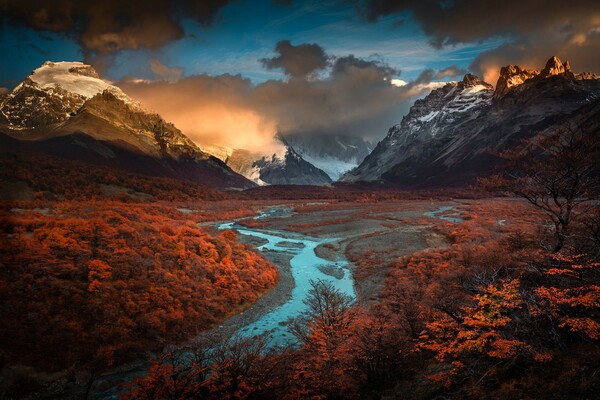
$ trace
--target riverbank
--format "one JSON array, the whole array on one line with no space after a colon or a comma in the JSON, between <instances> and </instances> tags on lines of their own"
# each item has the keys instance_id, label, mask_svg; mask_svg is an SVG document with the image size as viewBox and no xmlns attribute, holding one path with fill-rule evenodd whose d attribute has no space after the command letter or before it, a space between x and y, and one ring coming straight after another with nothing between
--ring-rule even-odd
<instances>
[{"instance_id":1,"label":"riverbank","mask_svg":"<svg viewBox=\"0 0 600 400\"><path fill-rule=\"evenodd\" d=\"M365 305L378 301L380 292L390 267L398 258L422 250L447 246L445 239L432 229L435 219L441 219L453 223L461 221L459 211L454 207L461 206L461 201L442 202L436 201L404 201L372 204L343 203L339 202L299 205L294 208L293 218L271 218L267 215L261 219L261 228L307 235L317 238L335 238L314 248L316 255L331 262L348 262L346 267L351 270L358 302ZM335 275L335 269L328 268L323 272ZM245 219L239 222L244 225Z\"/></svg>"},{"instance_id":2,"label":"riverbank","mask_svg":"<svg viewBox=\"0 0 600 400\"><path fill-rule=\"evenodd\" d=\"M291 297L295 282L291 270L291 266L290 261L293 256L282 251L265 250L261 252L261 255L276 266L279 272L279 279L276 285L271 289L260 297L257 301L244 311L232 316L213 328L200 335L216 341L221 341L227 339L233 335L242 327L252 324L267 314L286 303ZM257 238L249 235L239 235L240 241L250 244L259 243L264 244L264 239Z\"/></svg>"}]
</instances>

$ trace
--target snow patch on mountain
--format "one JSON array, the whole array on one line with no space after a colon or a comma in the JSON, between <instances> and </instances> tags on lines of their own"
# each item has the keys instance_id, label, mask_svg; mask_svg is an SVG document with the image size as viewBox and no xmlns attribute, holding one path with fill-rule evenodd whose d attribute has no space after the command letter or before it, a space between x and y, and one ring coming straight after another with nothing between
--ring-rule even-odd
<instances>
[{"instance_id":1,"label":"snow patch on mountain","mask_svg":"<svg viewBox=\"0 0 600 400\"><path fill-rule=\"evenodd\" d=\"M434 90L423 99L416 100L407 115L403 117L401 123L390 128L386 137L379 143L374 151L356 168L343 175L341 179L346 181L367 180L373 180L377 179L394 165L411 156L409 149L417 144L426 142L445 132L447 127L465 123L478 117L491 103L494 92L493 87L473 75L467 74L461 82L449 82Z\"/></svg>"},{"instance_id":2,"label":"snow patch on mountain","mask_svg":"<svg viewBox=\"0 0 600 400\"><path fill-rule=\"evenodd\" d=\"M573 73L568 62L563 63L556 57L552 57L541 72L510 65L502 68L496 89L473 75L467 74L462 81L449 83L433 91L423 99L417 100L400 123L390 128L387 135L357 168L345 174L340 180L352 182L379 180L407 185L438 185L453 182L471 182L478 176L492 172L495 160L490 150L502 150L544 127L548 126L598 98L600 90L600 80L595 73Z\"/></svg>"}]
</instances>

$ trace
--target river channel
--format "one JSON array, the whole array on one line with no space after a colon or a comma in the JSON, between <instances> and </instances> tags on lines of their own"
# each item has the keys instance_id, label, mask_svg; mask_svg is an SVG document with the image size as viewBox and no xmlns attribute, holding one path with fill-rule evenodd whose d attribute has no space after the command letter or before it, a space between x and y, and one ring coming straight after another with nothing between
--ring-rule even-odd
<instances>
[{"instance_id":1,"label":"river channel","mask_svg":"<svg viewBox=\"0 0 600 400\"><path fill-rule=\"evenodd\" d=\"M329 282L338 290L354 299L356 296L352 276L347 261L333 261L322 258L316 255L315 248L320 245L335 241L335 238L319 238L291 232L266 230L249 228L239 225L234 222L228 222L217 225L218 229L231 229L241 234L261 239L268 242L257 247L259 251L276 251L291 254L291 272L295 283L290 298L282 305L251 323L240 328L237 333L244 336L252 336L269 332L270 345L294 345L294 338L288 331L289 320L300 315L307 307L304 301L307 297L311 288L311 280L320 280Z\"/></svg>"}]
</instances>

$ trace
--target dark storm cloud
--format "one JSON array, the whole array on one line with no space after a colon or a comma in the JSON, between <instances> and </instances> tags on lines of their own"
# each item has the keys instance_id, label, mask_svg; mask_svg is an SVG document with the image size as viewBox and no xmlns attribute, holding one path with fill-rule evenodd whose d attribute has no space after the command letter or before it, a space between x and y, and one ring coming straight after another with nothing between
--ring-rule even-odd
<instances>
[{"instance_id":1,"label":"dark storm cloud","mask_svg":"<svg viewBox=\"0 0 600 400\"><path fill-rule=\"evenodd\" d=\"M398 71L381 61L373 61L356 58L353 54L348 56L335 58L335 62L333 64L331 74L332 77L339 77L345 75L365 76L370 75L375 78L382 79L391 79L391 77L398 74Z\"/></svg>"},{"instance_id":2,"label":"dark storm cloud","mask_svg":"<svg viewBox=\"0 0 600 400\"><path fill-rule=\"evenodd\" d=\"M185 33L179 22L179 17L184 16L196 19L201 24L210 24L218 10L232 0L108 0L96 1L74 0L0 0L0 12L9 18L10 23L25 25L38 30L62 33L77 39L86 53L101 57L120 50L144 48L157 49L170 41L182 38Z\"/></svg>"},{"instance_id":3,"label":"dark storm cloud","mask_svg":"<svg viewBox=\"0 0 600 400\"><path fill-rule=\"evenodd\" d=\"M476 73L490 83L495 84L500 66L515 64L530 68L542 68L546 60L553 55L569 60L576 70L600 71L600 10L597 0L581 0L569 2L562 0L508 0L501 2L489 2L478 0L431 1L425 0L349 0L355 3L359 12L368 20L373 22L382 17L396 14L400 17L408 13L420 24L425 34L429 36L433 45L438 47L460 43L470 43L498 36L506 37L510 42L480 54L469 67Z\"/></svg>"},{"instance_id":4,"label":"dark storm cloud","mask_svg":"<svg viewBox=\"0 0 600 400\"><path fill-rule=\"evenodd\" d=\"M597 0L580 0L576 1L552 0L543 1L535 0L507 0L500 2L490 2L478 0L443 0L439 1L425 0L355 0L358 10L370 21L375 21L381 17L408 11L421 24L425 33L432 38L436 45L451 44L475 41L497 35L527 35L533 32L561 30L565 35L574 35L587 31L597 25L599 12Z\"/></svg>"},{"instance_id":5,"label":"dark storm cloud","mask_svg":"<svg viewBox=\"0 0 600 400\"><path fill-rule=\"evenodd\" d=\"M303 78L325 68L329 65L328 57L322 47L317 44L302 44L295 46L288 40L283 40L276 43L275 50L278 55L272 58L265 58L260 60L264 67L270 70L275 69L282 69L285 74L291 77L298 78Z\"/></svg>"},{"instance_id":6,"label":"dark storm cloud","mask_svg":"<svg viewBox=\"0 0 600 400\"><path fill-rule=\"evenodd\" d=\"M429 83L433 80L435 73L436 72L432 69L424 69L419 75L414 82L414 84L425 84Z\"/></svg>"}]
</instances>

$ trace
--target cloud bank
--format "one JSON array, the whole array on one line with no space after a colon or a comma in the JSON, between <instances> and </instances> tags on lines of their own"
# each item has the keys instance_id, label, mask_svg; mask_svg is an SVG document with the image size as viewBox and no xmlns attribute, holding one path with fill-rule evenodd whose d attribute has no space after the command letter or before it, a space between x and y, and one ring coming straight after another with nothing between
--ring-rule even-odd
<instances>
[{"instance_id":1,"label":"cloud bank","mask_svg":"<svg viewBox=\"0 0 600 400\"><path fill-rule=\"evenodd\" d=\"M322 47L315 43L309 44L302 44L295 46L288 40L284 40L277 43L275 49L279 56L271 58L264 58L260 60L263 66L269 70L278 69L282 69L285 74L291 77L298 78L302 78L313 75L314 73L327 67L329 63L328 57Z\"/></svg>"},{"instance_id":2,"label":"cloud bank","mask_svg":"<svg viewBox=\"0 0 600 400\"><path fill-rule=\"evenodd\" d=\"M170 82L166 80L153 82L125 81L119 83L124 91L150 109L158 112L201 145L217 145L259 151L272 148L275 134L339 134L359 136L371 140L382 139L391 125L398 124L416 97L424 95L439 84L431 81L439 77L447 77L451 73L449 68L438 71L429 70L413 82L400 86L392 82L400 72L380 60L368 60L349 55L341 57L329 56L318 44L290 46L293 50L314 52L319 60L328 60L329 68L318 77L312 73L323 66L321 62L298 65L293 63L297 57L286 52L280 52L282 41L277 44L276 51L280 54L273 58L290 71L288 80L272 80L256 85L239 75L197 75Z\"/></svg>"}]
</instances>

